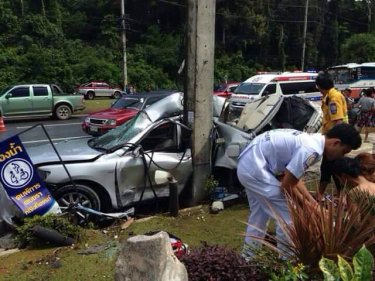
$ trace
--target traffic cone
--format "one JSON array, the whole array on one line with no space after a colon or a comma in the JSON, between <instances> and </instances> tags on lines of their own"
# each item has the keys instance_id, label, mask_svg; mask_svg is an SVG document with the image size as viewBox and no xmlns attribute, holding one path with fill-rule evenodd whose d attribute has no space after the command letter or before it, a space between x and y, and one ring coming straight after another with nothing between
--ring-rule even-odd
<instances>
[{"instance_id":1,"label":"traffic cone","mask_svg":"<svg viewBox=\"0 0 375 281\"><path fill-rule=\"evenodd\" d=\"M3 118L4 117L0 116L0 132L4 132L7 131L6 127L5 126L5 122L4 124Z\"/></svg>"}]
</instances>

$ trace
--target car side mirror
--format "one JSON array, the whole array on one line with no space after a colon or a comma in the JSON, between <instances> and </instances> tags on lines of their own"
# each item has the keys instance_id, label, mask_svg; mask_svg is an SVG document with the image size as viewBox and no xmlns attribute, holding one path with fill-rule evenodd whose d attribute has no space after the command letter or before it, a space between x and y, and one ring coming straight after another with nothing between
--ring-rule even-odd
<instances>
[{"instance_id":1,"label":"car side mirror","mask_svg":"<svg viewBox=\"0 0 375 281\"><path fill-rule=\"evenodd\" d=\"M7 94L6 94L5 98L8 99L12 97L12 95L13 94L9 93Z\"/></svg>"},{"instance_id":2,"label":"car side mirror","mask_svg":"<svg viewBox=\"0 0 375 281\"><path fill-rule=\"evenodd\" d=\"M270 92L268 91L264 91L262 94L262 96L266 96L270 95Z\"/></svg>"},{"instance_id":3,"label":"car side mirror","mask_svg":"<svg viewBox=\"0 0 375 281\"><path fill-rule=\"evenodd\" d=\"M169 172L161 170L156 170L155 173L154 179L156 184L159 185L166 184L171 180L173 179L172 175Z\"/></svg>"}]
</instances>

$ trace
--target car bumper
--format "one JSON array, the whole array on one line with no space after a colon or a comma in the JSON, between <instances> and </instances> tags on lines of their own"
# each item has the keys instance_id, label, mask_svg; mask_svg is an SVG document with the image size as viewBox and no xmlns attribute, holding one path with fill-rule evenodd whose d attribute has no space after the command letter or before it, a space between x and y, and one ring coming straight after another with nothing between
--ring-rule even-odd
<instances>
[{"instance_id":1,"label":"car bumper","mask_svg":"<svg viewBox=\"0 0 375 281\"><path fill-rule=\"evenodd\" d=\"M84 123L83 125L82 123L82 130L88 134L95 136L102 135L108 132L108 131L113 129L117 127L115 126L100 126L92 124L88 124Z\"/></svg>"}]
</instances>

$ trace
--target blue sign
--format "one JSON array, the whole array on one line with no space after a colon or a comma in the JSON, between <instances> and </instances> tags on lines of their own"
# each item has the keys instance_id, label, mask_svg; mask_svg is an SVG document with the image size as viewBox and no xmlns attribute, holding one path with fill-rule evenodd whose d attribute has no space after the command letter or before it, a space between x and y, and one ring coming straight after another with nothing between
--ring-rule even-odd
<instances>
[{"instance_id":1,"label":"blue sign","mask_svg":"<svg viewBox=\"0 0 375 281\"><path fill-rule=\"evenodd\" d=\"M46 187L44 183L40 178L29 157L23 145L18 136L14 136L0 143L0 181L10 198L26 216L38 215L42 215L48 212L53 207L56 202Z\"/></svg>"}]
</instances>

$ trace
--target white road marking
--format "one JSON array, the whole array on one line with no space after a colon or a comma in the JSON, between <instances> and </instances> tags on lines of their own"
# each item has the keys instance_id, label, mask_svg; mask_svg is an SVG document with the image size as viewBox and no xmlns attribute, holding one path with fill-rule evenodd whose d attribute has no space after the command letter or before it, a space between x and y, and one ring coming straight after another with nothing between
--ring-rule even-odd
<instances>
[{"instance_id":1,"label":"white road marking","mask_svg":"<svg viewBox=\"0 0 375 281\"><path fill-rule=\"evenodd\" d=\"M60 138L51 139L53 142L58 141L72 139L89 138L91 138L91 136L80 136L76 137L72 137ZM49 142L49 140L47 139L42 139L42 140L26 141L21 142L25 144L30 143L47 142Z\"/></svg>"},{"instance_id":2,"label":"white road marking","mask_svg":"<svg viewBox=\"0 0 375 281\"><path fill-rule=\"evenodd\" d=\"M82 122L78 122L80 123L72 123L60 124L56 124L44 125L44 127L51 127L62 126L73 125L82 124ZM31 126L23 126L19 127L16 127L16 129L25 129L33 127Z\"/></svg>"}]
</instances>

